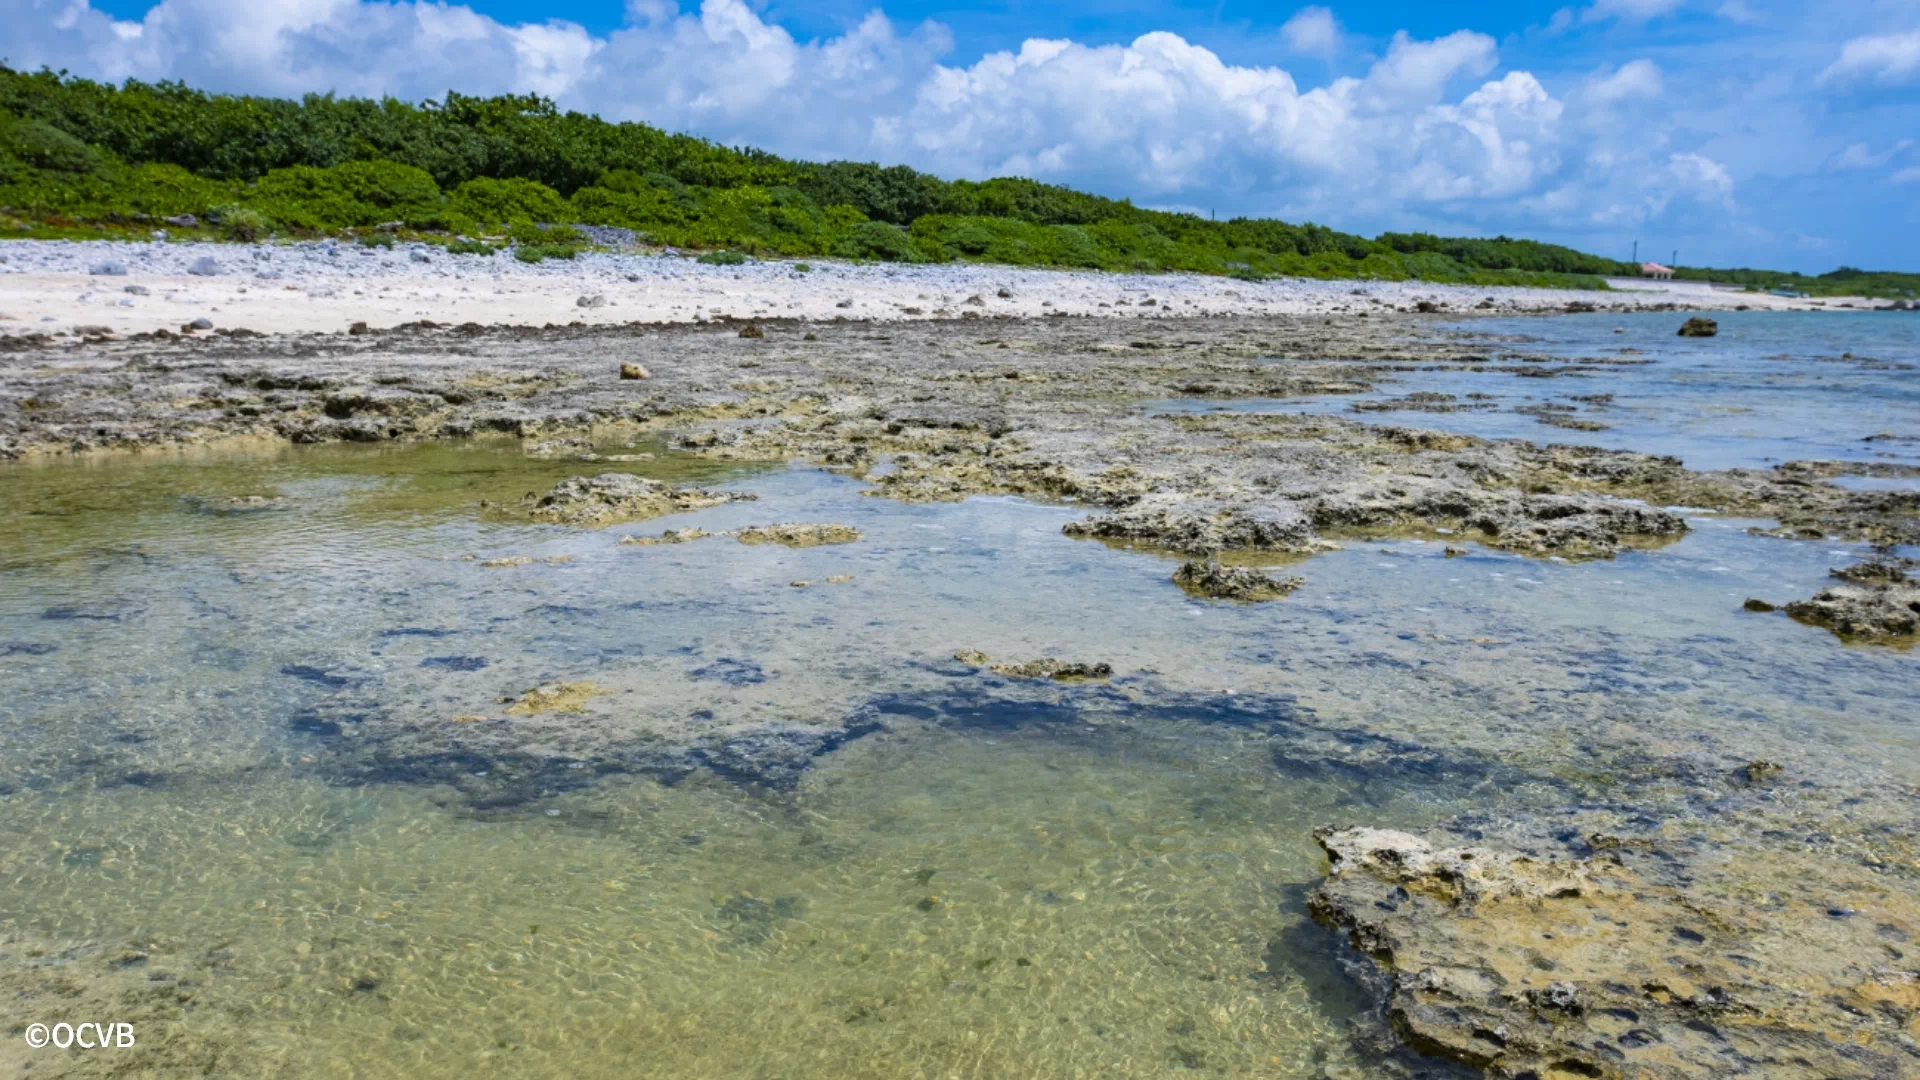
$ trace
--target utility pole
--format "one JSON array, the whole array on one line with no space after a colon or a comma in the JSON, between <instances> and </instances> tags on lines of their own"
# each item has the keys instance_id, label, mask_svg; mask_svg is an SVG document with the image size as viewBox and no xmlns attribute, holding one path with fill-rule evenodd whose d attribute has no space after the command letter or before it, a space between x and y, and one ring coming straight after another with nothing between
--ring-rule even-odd
<instances>
[{"instance_id":1,"label":"utility pole","mask_svg":"<svg viewBox=\"0 0 1920 1080\"><path fill-rule=\"evenodd\" d=\"M1675 268L1678 268L1677 249L1675 249L1672 254L1672 259L1670 265Z\"/></svg>"},{"instance_id":2,"label":"utility pole","mask_svg":"<svg viewBox=\"0 0 1920 1080\"><path fill-rule=\"evenodd\" d=\"M1636 239L1633 243L1633 253L1631 261L1636 264L1638 263L1637 250L1638 242Z\"/></svg>"}]
</instances>

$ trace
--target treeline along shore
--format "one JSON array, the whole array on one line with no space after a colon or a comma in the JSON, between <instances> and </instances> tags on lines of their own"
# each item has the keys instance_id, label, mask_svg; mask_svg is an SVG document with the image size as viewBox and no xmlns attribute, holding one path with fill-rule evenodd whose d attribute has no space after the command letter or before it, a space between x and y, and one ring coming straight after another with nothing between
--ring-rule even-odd
<instances>
[{"instance_id":1,"label":"treeline along shore","mask_svg":"<svg viewBox=\"0 0 1920 1080\"><path fill-rule=\"evenodd\" d=\"M1279 276L1604 289L1606 277L1638 273L1634 265L1536 241L1386 233L1370 239L1320 226L1251 217L1216 221L1017 178L948 181L902 166L793 160L636 124L565 111L537 95L474 97L453 93L423 103L310 95L299 101L207 93L176 82L105 84L48 71L22 72L0 65L0 235L43 238L131 238L163 227L171 238L257 240L275 235L305 238L384 228L474 253L508 249L528 262L563 257L607 240L706 250L715 258L823 256L904 263L967 262L1139 272L1181 271L1259 279ZM1842 270L1814 277L1779 272L1682 267L1675 276L1823 295L1909 297L1920 286L1920 275Z\"/></svg>"}]
</instances>

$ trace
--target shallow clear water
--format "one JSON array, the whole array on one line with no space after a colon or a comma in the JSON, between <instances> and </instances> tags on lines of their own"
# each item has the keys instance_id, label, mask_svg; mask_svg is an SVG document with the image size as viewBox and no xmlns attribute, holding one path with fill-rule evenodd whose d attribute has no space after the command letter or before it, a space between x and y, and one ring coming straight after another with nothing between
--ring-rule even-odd
<instances>
[{"instance_id":1,"label":"shallow clear water","mask_svg":"<svg viewBox=\"0 0 1920 1080\"><path fill-rule=\"evenodd\" d=\"M1488 343L1489 363L1484 371L1409 369L1364 394L1224 401L1177 399L1150 404L1155 411L1243 411L1293 413L1353 413L1355 404L1386 402L1416 392L1450 394L1459 412L1371 411L1355 414L1368 422L1431 428L1485 437L1571 443L1677 456L1691 468L1765 467L1787 460L1823 459L1920 464L1920 319L1905 313L1718 312L1719 336L1703 340L1675 336L1685 313L1584 314L1550 318L1486 319L1439 327L1435 332ZM1595 361L1585 369L1542 378L1518 373L1541 366L1499 360L1506 352L1559 357L1567 364ZM1547 425L1525 410L1542 408L1561 416L1606 425L1606 430L1571 430ZM1610 402L1578 401L1607 394Z\"/></svg>"},{"instance_id":2,"label":"shallow clear water","mask_svg":"<svg viewBox=\"0 0 1920 1080\"><path fill-rule=\"evenodd\" d=\"M1309 831L1327 821L1418 825L1453 813L1535 809L1661 788L1658 760L1785 760L1809 783L1868 768L1920 781L1920 685L1913 653L1856 648L1740 602L1805 596L1863 548L1754 538L1744 522L1702 517L1680 543L1610 561L1567 565L1413 539L1362 541L1292 567L1308 584L1284 602L1248 606L1194 601L1171 583L1172 560L1062 536L1079 509L996 498L917 506L869 497L855 480L810 468L717 466L652 447L604 447L656 457L619 466L527 459L515 443L167 456L6 468L0 615L0 990L27 987L37 1020L56 974L81 1002L121 1001L163 1045L141 1067L249 1075L1158 1076L1189 1067L1227 1076L1367 1075L1344 1033L1360 1002L1301 903L1323 870ZM614 468L752 491L760 500L595 532L529 524L499 506L566 476ZM790 788L763 792L711 771L662 766L677 745L850 722L866 734L811 759ZM622 546L620 536L779 521L841 521L863 530L860 542L798 551L710 538L682 545ZM1033 685L952 661L961 648L1112 663L1111 684ZM502 701L549 681L590 681L602 691L582 714L510 716ZM35 1076L107 1072L113 1058L34 1058ZM272 508L224 514L210 496L281 498ZM197 1004L124 1004L187 983ZM572 560L488 568L501 554Z\"/></svg>"}]
</instances>

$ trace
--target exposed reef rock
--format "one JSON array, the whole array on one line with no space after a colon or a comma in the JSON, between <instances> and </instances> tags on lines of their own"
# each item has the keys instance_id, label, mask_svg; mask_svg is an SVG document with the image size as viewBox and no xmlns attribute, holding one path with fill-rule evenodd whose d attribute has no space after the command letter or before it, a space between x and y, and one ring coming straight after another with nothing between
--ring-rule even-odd
<instances>
[{"instance_id":1,"label":"exposed reef rock","mask_svg":"<svg viewBox=\"0 0 1920 1080\"><path fill-rule=\"evenodd\" d=\"M738 492L717 492L694 488L675 487L662 482L625 473L607 473L591 477L574 477L560 483L539 499L531 513L538 520L590 528L601 528L612 524L702 509L737 501L755 500L754 494Z\"/></svg>"},{"instance_id":2,"label":"exposed reef rock","mask_svg":"<svg viewBox=\"0 0 1920 1080\"><path fill-rule=\"evenodd\" d=\"M1188 592L1205 597L1246 601L1260 601L1276 599L1289 595L1306 582L1300 577L1276 578L1255 568L1223 565L1216 558L1204 561L1191 560L1183 564L1172 576L1173 582Z\"/></svg>"},{"instance_id":3,"label":"exposed reef rock","mask_svg":"<svg viewBox=\"0 0 1920 1080\"><path fill-rule=\"evenodd\" d=\"M1574 495L1533 495L1492 503L1465 517L1465 524L1484 535L1487 546L1527 554L1609 558L1636 542L1674 540L1689 530L1684 518L1674 512L1634 503Z\"/></svg>"},{"instance_id":4,"label":"exposed reef rock","mask_svg":"<svg viewBox=\"0 0 1920 1080\"><path fill-rule=\"evenodd\" d=\"M862 539L859 530L851 526L834 523L781 523L765 526L749 526L729 533L740 542L748 544L774 544L796 548L849 543Z\"/></svg>"},{"instance_id":5,"label":"exposed reef rock","mask_svg":"<svg viewBox=\"0 0 1920 1080\"><path fill-rule=\"evenodd\" d=\"M1697 316L1688 319L1679 329L1678 336L1685 337L1715 337L1718 331L1717 322L1710 318Z\"/></svg>"},{"instance_id":6,"label":"exposed reef rock","mask_svg":"<svg viewBox=\"0 0 1920 1080\"><path fill-rule=\"evenodd\" d=\"M956 660L974 667L985 667L994 672L1011 678L1030 679L1047 679L1060 682L1100 681L1110 678L1113 672L1112 666L1104 662L1089 664L1082 662L1071 662L1052 657L1047 657L1021 662L992 663L989 655L978 650L964 649L955 654Z\"/></svg>"},{"instance_id":7,"label":"exposed reef rock","mask_svg":"<svg viewBox=\"0 0 1920 1080\"><path fill-rule=\"evenodd\" d=\"M1121 541L1133 541L1195 556L1224 550L1305 553L1330 549L1333 545L1315 536L1311 520L1296 504L1243 505L1208 499L1162 495L1143 500L1135 505L1064 526L1068 536Z\"/></svg>"},{"instance_id":8,"label":"exposed reef rock","mask_svg":"<svg viewBox=\"0 0 1920 1080\"><path fill-rule=\"evenodd\" d=\"M1920 583L1909 575L1917 560L1902 558L1873 561L1831 571L1831 575L1842 583L1824 589L1810 599L1786 604L1786 612L1797 621L1828 629L1843 639L1883 643L1920 636Z\"/></svg>"},{"instance_id":9,"label":"exposed reef rock","mask_svg":"<svg viewBox=\"0 0 1920 1080\"><path fill-rule=\"evenodd\" d=\"M1413 1049L1510 1078L1770 1077L1791 1080L1911 1076L1920 1070L1920 965L1908 950L1920 927L1910 896L1878 881L1873 867L1777 840L1762 854L1746 852L1758 839L1683 838L1672 825L1639 835L1587 834L1573 852L1512 850L1483 846L1437 848L1407 833L1368 828L1315 831L1332 864L1329 876L1308 898L1313 919L1343 933L1379 974L1391 1028Z\"/></svg>"}]
</instances>

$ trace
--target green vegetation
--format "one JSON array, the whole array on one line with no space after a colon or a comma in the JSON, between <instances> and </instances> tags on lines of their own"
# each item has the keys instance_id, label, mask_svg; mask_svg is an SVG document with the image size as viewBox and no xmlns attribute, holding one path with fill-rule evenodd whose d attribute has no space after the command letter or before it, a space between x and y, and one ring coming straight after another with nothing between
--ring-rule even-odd
<instances>
[{"instance_id":1,"label":"green vegetation","mask_svg":"<svg viewBox=\"0 0 1920 1080\"><path fill-rule=\"evenodd\" d=\"M1817 276L1766 270L1680 267L1675 269L1675 279L1710 281L1741 285L1753 290L1791 289L1812 296L1859 296L1901 298L1920 297L1920 274L1866 271L1845 267Z\"/></svg>"},{"instance_id":2,"label":"green vegetation","mask_svg":"<svg viewBox=\"0 0 1920 1080\"><path fill-rule=\"evenodd\" d=\"M729 266L745 264L749 258L743 253L729 249L722 249L702 254L698 257L697 261L704 264Z\"/></svg>"},{"instance_id":3,"label":"green vegetation","mask_svg":"<svg viewBox=\"0 0 1920 1080\"><path fill-rule=\"evenodd\" d=\"M514 257L520 261L532 264L541 262L547 259L559 259L570 260L574 258L577 250L575 247L562 244L524 244L515 246L513 250Z\"/></svg>"},{"instance_id":4,"label":"green vegetation","mask_svg":"<svg viewBox=\"0 0 1920 1080\"><path fill-rule=\"evenodd\" d=\"M558 109L538 96L469 97L455 93L419 104L310 95L299 101L210 94L176 83L108 83L0 68L0 217L27 227L22 235L142 235L163 219L193 213L194 226L168 225L174 235L237 239L379 230L446 237L452 252L494 251L476 238L509 239L518 259L569 258L589 240L571 225L622 226L653 245L708 250L707 260L729 265L750 255L922 262L966 261L1148 272L1174 270L1261 279L1277 275L1600 288L1600 275L1633 273L1630 265L1538 242L1389 233L1372 240L1314 225L1241 218L1224 221L1159 211L1031 180L946 181L900 166L802 162ZM1920 276L1850 272L1863 287L1902 295ZM1765 284L1806 282L1791 275L1770 275Z\"/></svg>"}]
</instances>

